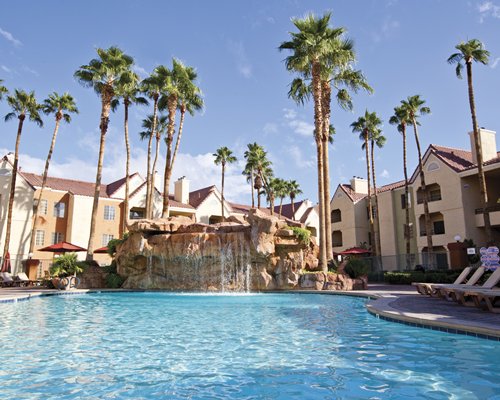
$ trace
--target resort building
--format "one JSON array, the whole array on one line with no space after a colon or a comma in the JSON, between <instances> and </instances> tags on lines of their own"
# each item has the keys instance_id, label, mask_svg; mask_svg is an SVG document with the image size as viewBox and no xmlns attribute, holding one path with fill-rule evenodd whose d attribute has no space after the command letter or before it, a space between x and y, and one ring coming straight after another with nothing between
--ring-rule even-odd
<instances>
[{"instance_id":1,"label":"resort building","mask_svg":"<svg viewBox=\"0 0 500 400\"><path fill-rule=\"evenodd\" d=\"M39 251L39 249L63 241L68 242L87 249L90 232L90 225L95 183L68 179L48 177L40 203L36 231L35 244L33 253L29 255L34 204L38 198L42 182L42 176L24 171L20 169L17 176L13 212L10 244L9 248L13 272L22 271L21 261L30 258L41 260L39 275L48 269L53 259L53 254ZM146 181L137 172L129 177L129 209L124 211L125 177L109 184L101 184L95 239L93 244L94 250L107 246L110 240L122 237L124 216L128 215L129 221L145 217ZM169 211L171 216L186 216L197 222L212 224L222 221L222 195L214 184L191 192L189 179L182 177L174 182L174 194L170 196ZM8 205L13 166L13 155L9 154L0 160L0 242L2 249L5 238ZM283 215L304 223L313 233L317 232L318 217L311 202L307 200L296 203L294 214L290 205L283 205ZM224 215L246 215L250 206L236 206L224 200ZM163 201L162 193L154 188L153 215L156 219L161 216ZM110 257L105 253L94 253L94 259L101 264L109 264ZM85 258L85 252L80 252L79 259Z\"/></svg>"},{"instance_id":2,"label":"resort building","mask_svg":"<svg viewBox=\"0 0 500 400\"><path fill-rule=\"evenodd\" d=\"M448 243L455 243L457 238L464 239L471 239L479 246L486 245L487 238L485 233L478 179L478 171L473 138L471 133L471 150L456 149L437 145L430 145L422 158L428 197L428 202L432 227L433 253L438 253L434 266L446 268L449 264ZM342 184L338 186L331 200L332 237L335 253L366 243L369 248L374 243L370 235L367 200L368 188L366 179L354 177L349 184ZM374 209L374 214L379 213L380 227L375 227L381 238L381 255L385 270L395 269L401 265L406 252L405 229L405 209L404 180L377 188L379 210ZM490 218L496 241L500 241L500 155L497 151L495 136L495 132L480 128L480 137L488 195L488 207ZM409 234L412 254L416 255L427 252L427 243L423 202L423 194L420 186L419 168L417 167L409 180L409 197L410 221ZM419 261L425 264L425 259Z\"/></svg>"}]
</instances>

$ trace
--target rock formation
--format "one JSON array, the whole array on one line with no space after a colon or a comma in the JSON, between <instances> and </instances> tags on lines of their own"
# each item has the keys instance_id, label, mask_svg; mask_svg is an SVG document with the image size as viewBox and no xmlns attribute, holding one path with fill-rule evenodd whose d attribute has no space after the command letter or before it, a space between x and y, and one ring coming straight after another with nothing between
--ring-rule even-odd
<instances>
[{"instance_id":1,"label":"rock formation","mask_svg":"<svg viewBox=\"0 0 500 400\"><path fill-rule=\"evenodd\" d=\"M119 274L126 279L123 287L130 288L184 290L218 291L278 290L300 288L300 281L310 282L300 276L304 270L312 271L318 268L318 249L314 241L303 243L297 238L284 220L268 215L257 209L252 209L246 219L232 219L228 222L212 225L196 223L185 217L173 217L153 221L145 220L137 221L129 227L129 238L117 247L116 261ZM317 279L314 285L305 286L321 290L328 280L323 273L323 281ZM314 274L307 274L310 280Z\"/></svg>"}]
</instances>

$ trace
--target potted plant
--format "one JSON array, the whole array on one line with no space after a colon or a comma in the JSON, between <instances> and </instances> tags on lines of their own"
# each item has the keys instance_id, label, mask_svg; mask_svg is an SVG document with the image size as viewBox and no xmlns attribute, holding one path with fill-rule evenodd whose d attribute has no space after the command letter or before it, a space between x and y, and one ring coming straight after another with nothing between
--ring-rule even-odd
<instances>
[{"instance_id":1,"label":"potted plant","mask_svg":"<svg viewBox=\"0 0 500 400\"><path fill-rule=\"evenodd\" d=\"M67 290L71 288L71 283L74 279L70 278L70 276L76 277L76 275L84 271L83 270L77 259L76 253L66 253L55 260L50 269L50 273L52 277L52 282L55 288ZM72 285L75 287L76 283Z\"/></svg>"}]
</instances>

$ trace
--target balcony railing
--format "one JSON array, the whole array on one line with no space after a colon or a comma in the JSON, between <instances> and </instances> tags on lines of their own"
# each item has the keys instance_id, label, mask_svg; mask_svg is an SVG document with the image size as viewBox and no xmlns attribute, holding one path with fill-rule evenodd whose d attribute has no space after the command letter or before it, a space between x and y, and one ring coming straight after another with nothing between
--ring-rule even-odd
<instances>
[{"instance_id":1,"label":"balcony railing","mask_svg":"<svg viewBox=\"0 0 500 400\"><path fill-rule=\"evenodd\" d=\"M500 211L500 204L495 204L495 205L487 207L486 206L486 211L489 212ZM475 209L475 214L482 214L483 212L483 208L479 208Z\"/></svg>"},{"instance_id":2,"label":"balcony railing","mask_svg":"<svg viewBox=\"0 0 500 400\"><path fill-rule=\"evenodd\" d=\"M428 197L428 202L432 202L442 200L441 194L440 193L436 193L434 194L430 193ZM417 197L417 204L422 204L423 202L423 197L419 197L418 199Z\"/></svg>"},{"instance_id":3,"label":"balcony railing","mask_svg":"<svg viewBox=\"0 0 500 400\"><path fill-rule=\"evenodd\" d=\"M443 230L437 230L431 229L431 235L438 235L445 234L445 231ZM420 231L420 237L422 237L427 236L425 231Z\"/></svg>"},{"instance_id":4,"label":"balcony railing","mask_svg":"<svg viewBox=\"0 0 500 400\"><path fill-rule=\"evenodd\" d=\"M333 247L342 247L343 245L343 243L341 242L337 242L333 241L332 246Z\"/></svg>"}]
</instances>

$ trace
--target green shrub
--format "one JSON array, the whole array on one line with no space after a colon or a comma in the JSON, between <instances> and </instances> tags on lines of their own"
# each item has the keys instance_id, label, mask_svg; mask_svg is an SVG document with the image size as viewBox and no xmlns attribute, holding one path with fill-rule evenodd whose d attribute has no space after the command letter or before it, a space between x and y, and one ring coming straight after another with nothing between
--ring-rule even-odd
<instances>
[{"instance_id":1,"label":"green shrub","mask_svg":"<svg viewBox=\"0 0 500 400\"><path fill-rule=\"evenodd\" d=\"M298 238L300 242L306 245L309 245L310 241L310 235L311 235L310 231L304 228L298 227L287 227L287 229L289 229L293 231L294 235Z\"/></svg>"},{"instance_id":2,"label":"green shrub","mask_svg":"<svg viewBox=\"0 0 500 400\"><path fill-rule=\"evenodd\" d=\"M359 258L353 258L348 260L346 265L344 269L345 273L349 275L352 279L355 279L368 274L369 272L369 267L365 261Z\"/></svg>"},{"instance_id":3,"label":"green shrub","mask_svg":"<svg viewBox=\"0 0 500 400\"><path fill-rule=\"evenodd\" d=\"M458 270L450 270L448 271L426 271L428 272L420 271L396 272L384 272L384 278L385 282L392 284L410 284L413 282L443 283L453 283L462 271Z\"/></svg>"},{"instance_id":4,"label":"green shrub","mask_svg":"<svg viewBox=\"0 0 500 400\"><path fill-rule=\"evenodd\" d=\"M108 273L105 279L106 281L106 287L109 288L119 288L123 285L124 280L121 276L115 273Z\"/></svg>"},{"instance_id":5,"label":"green shrub","mask_svg":"<svg viewBox=\"0 0 500 400\"><path fill-rule=\"evenodd\" d=\"M50 268L50 272L51 276L56 277L63 277L76 274L83 272L84 268L84 263L78 261L76 253L67 253L62 255L56 259Z\"/></svg>"}]
</instances>

